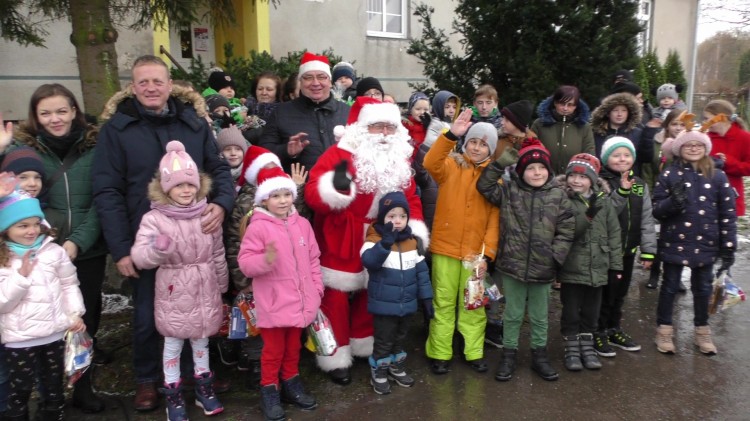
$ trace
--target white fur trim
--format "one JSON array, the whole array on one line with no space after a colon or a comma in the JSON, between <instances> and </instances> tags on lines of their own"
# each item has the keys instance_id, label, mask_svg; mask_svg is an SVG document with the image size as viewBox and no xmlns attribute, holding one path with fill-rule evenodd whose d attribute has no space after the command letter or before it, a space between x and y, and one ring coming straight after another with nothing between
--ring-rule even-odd
<instances>
[{"instance_id":1,"label":"white fur trim","mask_svg":"<svg viewBox=\"0 0 750 421\"><path fill-rule=\"evenodd\" d=\"M320 176L318 183L318 192L323 202L325 202L332 210L338 210L346 208L354 199L357 193L355 183L350 182L350 191L348 195L342 194L333 187L333 183L334 171L329 171Z\"/></svg>"},{"instance_id":2,"label":"white fur trim","mask_svg":"<svg viewBox=\"0 0 750 421\"><path fill-rule=\"evenodd\" d=\"M341 125L338 125L334 127L334 135L336 139L337 142L342 138L346 131L345 126Z\"/></svg>"},{"instance_id":3,"label":"white fur trim","mask_svg":"<svg viewBox=\"0 0 750 421\"><path fill-rule=\"evenodd\" d=\"M408 224L412 231L413 235L421 239L425 250L429 248L430 236L429 231L425 223L420 220L410 219Z\"/></svg>"},{"instance_id":4,"label":"white fur trim","mask_svg":"<svg viewBox=\"0 0 750 421\"><path fill-rule=\"evenodd\" d=\"M360 125L367 125L380 122L386 123L390 123L397 126L401 124L401 114L397 105L388 103L378 103L374 104L367 104L363 106L357 120Z\"/></svg>"},{"instance_id":5,"label":"white fur trim","mask_svg":"<svg viewBox=\"0 0 750 421\"><path fill-rule=\"evenodd\" d=\"M298 79L301 79L304 74L310 71L320 71L326 73L331 79L331 72L330 65L318 60L312 60L300 65L299 70L299 74Z\"/></svg>"},{"instance_id":6,"label":"white fur trim","mask_svg":"<svg viewBox=\"0 0 750 421\"><path fill-rule=\"evenodd\" d=\"M367 218L374 220L376 220L378 215L379 207L379 203L384 195L381 191L377 191L373 193L373 198L369 209L367 214Z\"/></svg>"},{"instance_id":7,"label":"white fur trim","mask_svg":"<svg viewBox=\"0 0 750 421\"><path fill-rule=\"evenodd\" d=\"M270 153L264 153L260 155L249 165L244 174L245 180L251 184L256 185L259 171L269 163L275 163L278 167L282 167L279 158L275 154L268 152Z\"/></svg>"},{"instance_id":8,"label":"white fur trim","mask_svg":"<svg viewBox=\"0 0 750 421\"><path fill-rule=\"evenodd\" d=\"M262 201L267 199L274 191L282 189L290 190L295 201L297 197L297 185L288 177L280 177L273 177L266 180L257 188L254 199L255 205L260 205Z\"/></svg>"},{"instance_id":9,"label":"white fur trim","mask_svg":"<svg viewBox=\"0 0 750 421\"><path fill-rule=\"evenodd\" d=\"M361 290L366 288L367 278L367 271L365 270L358 273L345 272L325 267L321 267L324 286L340 291L349 292Z\"/></svg>"},{"instance_id":10,"label":"white fur trim","mask_svg":"<svg viewBox=\"0 0 750 421\"><path fill-rule=\"evenodd\" d=\"M338 347L333 356L323 356L317 355L316 358L318 365L324 372L329 372L335 369L342 368L348 368L352 366L353 360L351 349L349 345Z\"/></svg>"},{"instance_id":11,"label":"white fur trim","mask_svg":"<svg viewBox=\"0 0 750 421\"><path fill-rule=\"evenodd\" d=\"M369 357L372 353L373 348L374 340L373 336L369 336L364 338L350 338L351 354L356 357Z\"/></svg>"}]
</instances>

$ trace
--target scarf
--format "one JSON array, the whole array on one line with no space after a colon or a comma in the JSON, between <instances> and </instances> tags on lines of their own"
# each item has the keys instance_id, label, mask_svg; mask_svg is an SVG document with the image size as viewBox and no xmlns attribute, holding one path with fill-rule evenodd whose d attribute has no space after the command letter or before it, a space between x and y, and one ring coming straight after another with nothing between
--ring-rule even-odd
<instances>
[{"instance_id":1,"label":"scarf","mask_svg":"<svg viewBox=\"0 0 750 421\"><path fill-rule=\"evenodd\" d=\"M85 127L81 126L74 121L71 130L68 134L61 136L55 136L42 129L40 131L39 136L42 143L46 146L56 155L62 160L65 158L73 146L83 135Z\"/></svg>"},{"instance_id":2,"label":"scarf","mask_svg":"<svg viewBox=\"0 0 750 421\"><path fill-rule=\"evenodd\" d=\"M30 250L37 251L41 246L43 241L46 236L41 234L35 241L32 245L23 245L15 242L9 241L5 241L10 250L16 254L20 257L22 257Z\"/></svg>"},{"instance_id":3,"label":"scarf","mask_svg":"<svg viewBox=\"0 0 750 421\"><path fill-rule=\"evenodd\" d=\"M203 197L203 199L190 205L184 206L173 204L168 204L157 202L151 202L151 208L157 210L166 216L173 219L180 220L186 220L200 217L207 205L207 199Z\"/></svg>"}]
</instances>

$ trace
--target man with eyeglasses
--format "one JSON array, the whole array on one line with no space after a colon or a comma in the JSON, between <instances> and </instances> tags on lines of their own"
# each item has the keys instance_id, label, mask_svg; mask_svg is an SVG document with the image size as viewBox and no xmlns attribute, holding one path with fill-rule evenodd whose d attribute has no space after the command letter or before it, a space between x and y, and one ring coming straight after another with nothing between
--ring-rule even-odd
<instances>
[{"instance_id":1,"label":"man with eyeglasses","mask_svg":"<svg viewBox=\"0 0 750 421\"><path fill-rule=\"evenodd\" d=\"M257 144L272 151L279 157L286 172L290 172L291 163L300 163L308 169L312 167L323 152L335 143L333 131L334 127L345 124L348 116L350 107L344 103L335 99L331 92L332 85L330 65L328 57L307 52L302 57L298 75L300 83L300 96L292 101L280 104L268 121Z\"/></svg>"}]
</instances>

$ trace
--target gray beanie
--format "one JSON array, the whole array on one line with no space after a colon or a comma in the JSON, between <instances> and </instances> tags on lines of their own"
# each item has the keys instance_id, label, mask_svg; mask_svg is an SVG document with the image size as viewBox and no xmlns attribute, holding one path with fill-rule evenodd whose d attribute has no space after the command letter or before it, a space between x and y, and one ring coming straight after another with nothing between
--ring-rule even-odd
<instances>
[{"instance_id":1,"label":"gray beanie","mask_svg":"<svg viewBox=\"0 0 750 421\"><path fill-rule=\"evenodd\" d=\"M472 124L465 136L465 140L462 147L462 151L466 152L466 145L468 140L477 138L485 140L489 147L490 151L490 156L494 155L497 145L498 137L497 128L491 124L486 122L480 122Z\"/></svg>"},{"instance_id":2,"label":"gray beanie","mask_svg":"<svg viewBox=\"0 0 750 421\"><path fill-rule=\"evenodd\" d=\"M656 93L657 101L661 101L662 98L670 97L677 101L679 98L676 86L673 84L667 83L662 85L658 88Z\"/></svg>"}]
</instances>

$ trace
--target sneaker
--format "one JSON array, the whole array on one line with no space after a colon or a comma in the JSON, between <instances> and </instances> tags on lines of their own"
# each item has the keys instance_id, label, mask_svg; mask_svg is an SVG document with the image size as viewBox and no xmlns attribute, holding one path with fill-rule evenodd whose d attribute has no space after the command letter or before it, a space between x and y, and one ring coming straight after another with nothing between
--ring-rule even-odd
<instances>
[{"instance_id":1,"label":"sneaker","mask_svg":"<svg viewBox=\"0 0 750 421\"><path fill-rule=\"evenodd\" d=\"M222 363L226 365L230 366L238 364L237 341L224 338L218 338L215 342L219 357Z\"/></svg>"},{"instance_id":2,"label":"sneaker","mask_svg":"<svg viewBox=\"0 0 750 421\"><path fill-rule=\"evenodd\" d=\"M606 332L597 332L594 336L594 348L596 352L599 356L606 357L615 357L616 353L610 344Z\"/></svg>"},{"instance_id":3,"label":"sneaker","mask_svg":"<svg viewBox=\"0 0 750 421\"><path fill-rule=\"evenodd\" d=\"M635 343L631 337L620 329L616 329L613 333L609 335L608 340L611 345L622 349L628 351L638 351L642 348L639 344Z\"/></svg>"},{"instance_id":4,"label":"sneaker","mask_svg":"<svg viewBox=\"0 0 750 421\"><path fill-rule=\"evenodd\" d=\"M484 340L485 344L493 346L499 348L503 348L503 324L487 323L485 333L485 338Z\"/></svg>"}]
</instances>

